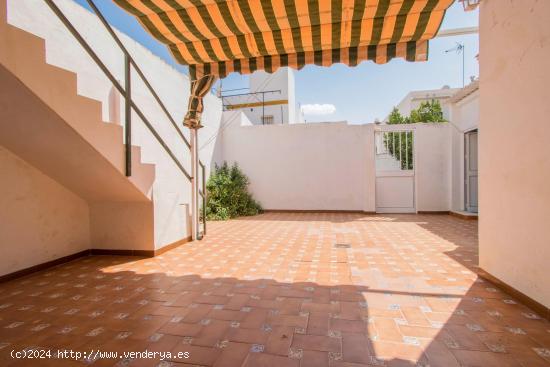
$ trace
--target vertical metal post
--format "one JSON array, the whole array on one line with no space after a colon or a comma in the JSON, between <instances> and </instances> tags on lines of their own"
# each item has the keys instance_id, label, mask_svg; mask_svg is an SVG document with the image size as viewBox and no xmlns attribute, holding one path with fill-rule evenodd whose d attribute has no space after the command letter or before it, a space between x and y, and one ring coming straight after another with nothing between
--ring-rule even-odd
<instances>
[{"instance_id":1,"label":"vertical metal post","mask_svg":"<svg viewBox=\"0 0 550 367\"><path fill-rule=\"evenodd\" d=\"M191 232L193 240L198 240L202 239L199 228L199 184L198 139L198 129L194 128L190 128L191 162L191 207L192 227Z\"/></svg>"},{"instance_id":2,"label":"vertical metal post","mask_svg":"<svg viewBox=\"0 0 550 367\"><path fill-rule=\"evenodd\" d=\"M401 144L401 139L402 133L400 130L399 135L399 165L403 170L403 150Z\"/></svg>"},{"instance_id":3,"label":"vertical metal post","mask_svg":"<svg viewBox=\"0 0 550 367\"><path fill-rule=\"evenodd\" d=\"M262 92L262 124L265 124L265 92Z\"/></svg>"},{"instance_id":4,"label":"vertical metal post","mask_svg":"<svg viewBox=\"0 0 550 367\"><path fill-rule=\"evenodd\" d=\"M125 163L125 173L128 178L132 175L132 157L131 134L131 64L129 55L125 52L125 97Z\"/></svg>"},{"instance_id":5,"label":"vertical metal post","mask_svg":"<svg viewBox=\"0 0 550 367\"><path fill-rule=\"evenodd\" d=\"M203 230L202 235L205 236L206 234L206 183L205 166L201 164L202 178L202 195L203 193L202 200L202 214Z\"/></svg>"},{"instance_id":6,"label":"vertical metal post","mask_svg":"<svg viewBox=\"0 0 550 367\"><path fill-rule=\"evenodd\" d=\"M406 163L406 170L409 170L409 148L408 144L409 136L409 132L406 132L405 135L406 140L405 141L405 145Z\"/></svg>"},{"instance_id":7,"label":"vertical metal post","mask_svg":"<svg viewBox=\"0 0 550 367\"><path fill-rule=\"evenodd\" d=\"M464 89L465 85L465 48L463 43L462 48L462 86Z\"/></svg>"},{"instance_id":8,"label":"vertical metal post","mask_svg":"<svg viewBox=\"0 0 550 367\"><path fill-rule=\"evenodd\" d=\"M394 158L398 158L396 157L395 142L395 133L393 132L391 133L392 139L392 154Z\"/></svg>"},{"instance_id":9,"label":"vertical metal post","mask_svg":"<svg viewBox=\"0 0 550 367\"><path fill-rule=\"evenodd\" d=\"M415 152L414 148L415 142L415 132L413 131L411 131L411 140L410 144L411 156L411 169L415 170Z\"/></svg>"}]
</instances>

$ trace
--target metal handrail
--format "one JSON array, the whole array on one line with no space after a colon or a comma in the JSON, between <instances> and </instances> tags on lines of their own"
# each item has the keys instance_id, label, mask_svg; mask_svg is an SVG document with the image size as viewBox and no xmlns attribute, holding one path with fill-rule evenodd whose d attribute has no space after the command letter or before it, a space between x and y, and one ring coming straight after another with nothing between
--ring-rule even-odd
<instances>
[{"instance_id":1,"label":"metal handrail","mask_svg":"<svg viewBox=\"0 0 550 367\"><path fill-rule=\"evenodd\" d=\"M150 83L142 71L137 64L133 59L120 39L116 34L110 25L92 0L86 0L96 15L100 20L115 41L126 57L129 57L130 62L153 96L163 111L170 121L173 126L188 148L190 148L190 143L185 137L175 121L168 111L164 104L156 92L152 87Z\"/></svg>"},{"instance_id":2,"label":"metal handrail","mask_svg":"<svg viewBox=\"0 0 550 367\"><path fill-rule=\"evenodd\" d=\"M192 147L162 101L140 68L134 60L122 42L101 12L92 0L86 0L90 7L122 51L124 55L125 71L125 83L124 88L119 82L92 48L56 4L53 0L44 0L44 1L80 44L106 76L117 90L125 99L125 174L129 177L132 171L131 156L131 110L133 109L156 139L187 179L191 182L192 178L184 167L153 126L139 107L131 98L131 68L133 67L146 86L153 97L169 120L172 126L176 129L177 133L189 149ZM203 198L203 213L204 235L206 232L205 206L206 202L205 187L205 165L199 160L200 165L202 170L203 188L201 195Z\"/></svg>"},{"instance_id":3,"label":"metal handrail","mask_svg":"<svg viewBox=\"0 0 550 367\"><path fill-rule=\"evenodd\" d=\"M201 162L199 160L199 165L201 169L202 177L202 189L198 191L202 198L202 212L203 232L203 236L206 235L206 213L207 197L206 184L206 180L205 165Z\"/></svg>"}]
</instances>

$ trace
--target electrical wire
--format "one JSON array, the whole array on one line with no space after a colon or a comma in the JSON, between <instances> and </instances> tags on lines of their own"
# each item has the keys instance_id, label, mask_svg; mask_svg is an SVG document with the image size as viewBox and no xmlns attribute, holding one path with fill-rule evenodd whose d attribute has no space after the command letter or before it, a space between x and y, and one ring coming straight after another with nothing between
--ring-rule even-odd
<instances>
[{"instance_id":1,"label":"electrical wire","mask_svg":"<svg viewBox=\"0 0 550 367\"><path fill-rule=\"evenodd\" d=\"M204 142L199 148L199 151L203 149L207 146L224 130L237 120L240 114L234 114L229 120L224 122L220 124L217 131ZM271 73L262 83L256 90L257 91L263 89L274 77L276 73ZM251 102L254 95L250 94L245 101L245 103Z\"/></svg>"}]
</instances>

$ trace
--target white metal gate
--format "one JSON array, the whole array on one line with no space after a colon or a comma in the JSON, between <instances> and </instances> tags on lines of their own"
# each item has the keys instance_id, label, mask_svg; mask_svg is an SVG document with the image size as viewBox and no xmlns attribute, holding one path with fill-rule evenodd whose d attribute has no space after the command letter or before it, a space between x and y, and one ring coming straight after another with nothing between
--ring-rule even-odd
<instances>
[{"instance_id":1,"label":"white metal gate","mask_svg":"<svg viewBox=\"0 0 550 367\"><path fill-rule=\"evenodd\" d=\"M395 125L387 125L379 127L375 134L376 197L376 212L381 213L408 213L415 212L415 179L414 168L415 164L414 157L414 131L411 129L404 129Z\"/></svg>"}]
</instances>

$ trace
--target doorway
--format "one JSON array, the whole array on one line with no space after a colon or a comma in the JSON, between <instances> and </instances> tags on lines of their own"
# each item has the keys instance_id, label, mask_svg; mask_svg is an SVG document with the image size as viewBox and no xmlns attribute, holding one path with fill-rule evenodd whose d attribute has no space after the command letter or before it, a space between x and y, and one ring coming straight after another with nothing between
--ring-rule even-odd
<instances>
[{"instance_id":1,"label":"doorway","mask_svg":"<svg viewBox=\"0 0 550 367\"><path fill-rule=\"evenodd\" d=\"M476 213L478 212L478 130L477 129L465 133L465 207L466 211Z\"/></svg>"},{"instance_id":2,"label":"doorway","mask_svg":"<svg viewBox=\"0 0 550 367\"><path fill-rule=\"evenodd\" d=\"M375 189L376 213L413 213L416 211L415 206L415 189L414 130L397 129L391 126L383 126L379 131L375 131L375 158L376 174Z\"/></svg>"}]
</instances>

